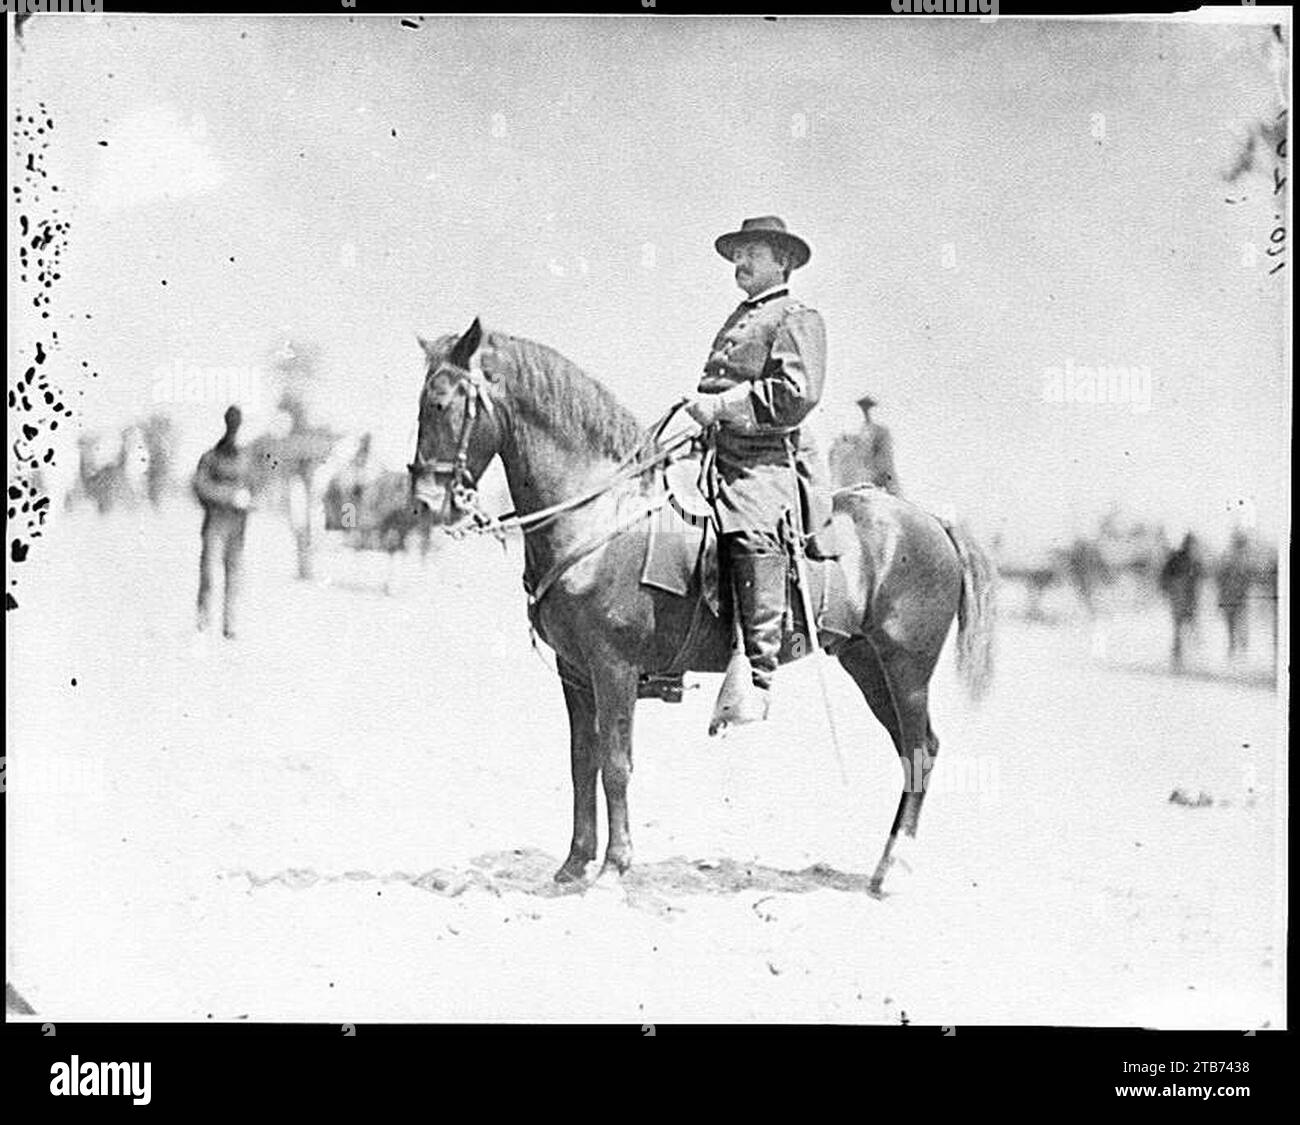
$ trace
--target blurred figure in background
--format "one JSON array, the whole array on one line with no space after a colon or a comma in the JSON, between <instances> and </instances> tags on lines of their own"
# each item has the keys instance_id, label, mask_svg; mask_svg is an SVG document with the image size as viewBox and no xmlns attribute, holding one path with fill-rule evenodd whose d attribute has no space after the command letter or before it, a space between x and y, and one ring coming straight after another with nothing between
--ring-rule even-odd
<instances>
[{"instance_id":1,"label":"blurred figure in background","mask_svg":"<svg viewBox=\"0 0 1300 1125\"><path fill-rule=\"evenodd\" d=\"M350 538L357 547L369 547L377 525L374 488L383 473L373 457L371 433L361 435L351 456L346 456L347 443L341 442L335 453L323 467L320 474L326 479L326 528L333 530L341 529L351 533ZM346 462L340 467L335 468L341 456Z\"/></svg>"},{"instance_id":2,"label":"blurred figure in background","mask_svg":"<svg viewBox=\"0 0 1300 1125\"><path fill-rule=\"evenodd\" d=\"M121 484L121 499L127 507L134 509L147 493L146 483L150 467L150 454L142 427L131 423L122 430L120 463L122 467Z\"/></svg>"},{"instance_id":3,"label":"blurred figure in background","mask_svg":"<svg viewBox=\"0 0 1300 1125\"><path fill-rule=\"evenodd\" d=\"M1261 565L1259 578L1262 597L1267 605L1270 618L1273 653L1275 660L1277 652L1278 624L1280 612L1280 604L1278 600L1278 554L1275 548L1269 547Z\"/></svg>"},{"instance_id":4,"label":"blurred figure in background","mask_svg":"<svg viewBox=\"0 0 1300 1125\"><path fill-rule=\"evenodd\" d=\"M858 431L841 435L832 445L829 456L832 483L837 488L865 482L884 488L893 495L902 495L894 463L892 436L887 427L874 421L870 412L877 402L869 393L855 400L863 415L863 423Z\"/></svg>"},{"instance_id":5,"label":"blurred figure in background","mask_svg":"<svg viewBox=\"0 0 1300 1125\"><path fill-rule=\"evenodd\" d=\"M146 491L150 505L157 509L171 484L171 474L175 451L176 438L174 426L170 418L160 414L154 414L147 419L143 428L145 445L148 451L148 467L146 475Z\"/></svg>"},{"instance_id":6,"label":"blurred figure in background","mask_svg":"<svg viewBox=\"0 0 1300 1125\"><path fill-rule=\"evenodd\" d=\"M1062 553L1062 560L1065 571L1090 620L1096 618L1098 611L1097 599L1100 589L1113 583L1113 575L1099 544L1091 538L1079 537Z\"/></svg>"},{"instance_id":7,"label":"blurred figure in background","mask_svg":"<svg viewBox=\"0 0 1300 1125\"><path fill-rule=\"evenodd\" d=\"M309 582L315 579L315 561L320 536L316 533L325 529L323 504L326 476L321 470L330 459L341 438L329 428L309 422L307 399L295 391L286 391L280 398L279 407L291 420L288 432L273 445L276 461L284 477L289 519L297 547L297 578Z\"/></svg>"},{"instance_id":8,"label":"blurred figure in background","mask_svg":"<svg viewBox=\"0 0 1300 1125\"><path fill-rule=\"evenodd\" d=\"M80 436L79 484L77 494L90 500L100 515L107 515L121 498L123 491L123 457L121 445L115 458L110 452L109 440L100 432Z\"/></svg>"},{"instance_id":9,"label":"blurred figure in background","mask_svg":"<svg viewBox=\"0 0 1300 1125\"><path fill-rule=\"evenodd\" d=\"M245 529L251 501L251 471L248 453L237 445L237 433L243 418L239 408L231 404L225 412L226 431L222 438L199 459L192 490L204 509L199 589L197 603L199 632L205 632L210 623L210 603L214 569L220 559L224 574L223 636L234 640L236 606L241 584Z\"/></svg>"},{"instance_id":10,"label":"blurred figure in background","mask_svg":"<svg viewBox=\"0 0 1300 1125\"><path fill-rule=\"evenodd\" d=\"M1224 615L1228 633L1228 656L1230 660L1244 653L1248 645L1249 623L1249 594L1254 576L1254 565L1248 537L1244 531L1238 530L1233 535L1231 544L1219 562L1216 573L1219 606Z\"/></svg>"},{"instance_id":11,"label":"blurred figure in background","mask_svg":"<svg viewBox=\"0 0 1300 1125\"><path fill-rule=\"evenodd\" d=\"M1183 642L1185 633L1195 630L1198 609L1199 589L1205 570L1201 557L1199 545L1194 534L1187 532L1180 547L1171 554L1162 567L1159 580L1160 591L1169 599L1172 614L1173 636L1171 651L1171 662L1174 672L1183 668L1184 654Z\"/></svg>"}]
</instances>

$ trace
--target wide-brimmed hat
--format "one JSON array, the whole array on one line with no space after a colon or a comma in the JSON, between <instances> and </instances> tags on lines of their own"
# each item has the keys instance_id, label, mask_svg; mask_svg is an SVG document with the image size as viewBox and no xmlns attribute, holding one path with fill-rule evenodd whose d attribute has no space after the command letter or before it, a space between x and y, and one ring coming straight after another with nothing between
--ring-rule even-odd
<instances>
[{"instance_id":1,"label":"wide-brimmed hat","mask_svg":"<svg viewBox=\"0 0 1300 1125\"><path fill-rule=\"evenodd\" d=\"M765 240L790 251L793 257L792 268L799 268L807 263L811 255L810 246L800 238L788 232L782 219L776 216L762 216L743 220L740 230L726 233L716 239L715 247L720 255L730 260L734 248L738 243L755 239Z\"/></svg>"},{"instance_id":2,"label":"wide-brimmed hat","mask_svg":"<svg viewBox=\"0 0 1300 1125\"><path fill-rule=\"evenodd\" d=\"M855 400L856 404L865 409L869 409L877 405L877 400L869 394L864 394Z\"/></svg>"}]
</instances>

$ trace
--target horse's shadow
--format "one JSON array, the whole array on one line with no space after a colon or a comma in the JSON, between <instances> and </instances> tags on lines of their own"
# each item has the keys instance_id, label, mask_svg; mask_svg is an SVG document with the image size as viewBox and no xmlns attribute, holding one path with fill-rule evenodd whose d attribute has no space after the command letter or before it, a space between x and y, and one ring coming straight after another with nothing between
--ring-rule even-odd
<instances>
[{"instance_id":1,"label":"horse's shadow","mask_svg":"<svg viewBox=\"0 0 1300 1125\"><path fill-rule=\"evenodd\" d=\"M628 905L666 916L683 909L673 901L687 895L733 895L746 892L799 894L825 889L882 897L872 890L869 875L839 871L821 862L797 871L723 857L693 860L678 856L656 862L635 864L627 873L607 885L616 885L626 894ZM452 898L474 888L491 894L522 893L544 899L584 893L594 885L598 864L592 864L592 874L584 881L561 885L552 879L561 859L539 849L523 848L486 853L473 859L468 870L435 869L410 880L414 887Z\"/></svg>"}]
</instances>

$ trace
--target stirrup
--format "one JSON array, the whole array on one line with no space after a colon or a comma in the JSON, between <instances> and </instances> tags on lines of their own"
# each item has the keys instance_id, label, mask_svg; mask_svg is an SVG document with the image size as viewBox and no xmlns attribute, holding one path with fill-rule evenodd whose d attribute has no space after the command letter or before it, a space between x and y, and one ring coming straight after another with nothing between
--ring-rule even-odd
<instances>
[{"instance_id":1,"label":"stirrup","mask_svg":"<svg viewBox=\"0 0 1300 1125\"><path fill-rule=\"evenodd\" d=\"M710 737L728 727L766 720L770 701L770 689L762 689L753 684L750 662L743 652L738 651L733 654L717 698L708 730Z\"/></svg>"},{"instance_id":2,"label":"stirrup","mask_svg":"<svg viewBox=\"0 0 1300 1125\"><path fill-rule=\"evenodd\" d=\"M712 736L728 728L766 721L769 715L771 689L764 689L751 684L749 690L724 702L720 697L707 733Z\"/></svg>"}]
</instances>

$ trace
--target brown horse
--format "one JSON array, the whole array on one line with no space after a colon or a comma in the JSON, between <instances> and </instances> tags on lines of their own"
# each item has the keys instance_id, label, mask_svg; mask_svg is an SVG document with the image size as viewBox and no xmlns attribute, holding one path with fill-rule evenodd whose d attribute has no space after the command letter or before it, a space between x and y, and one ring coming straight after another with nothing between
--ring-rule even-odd
<instances>
[{"instance_id":1,"label":"brown horse","mask_svg":"<svg viewBox=\"0 0 1300 1125\"><path fill-rule=\"evenodd\" d=\"M500 456L525 540L525 583L537 632L555 650L570 720L574 829L568 856L554 877L561 883L581 879L597 853L597 780L604 782L609 837L602 871L626 872L632 859L627 799L639 674L668 669L693 624L704 640L691 646L693 671L720 672L728 665L731 633L725 623L700 610L695 597L680 597L640 583L658 480L633 459L645 442L636 420L608 391L555 351L530 341L483 331L477 319L465 334L420 342L426 356L416 453L410 469L414 495L436 511L476 507L473 487L492 459ZM904 785L896 816L870 886L877 893L903 839L913 839L938 743L928 712L928 684L954 617L958 619L957 666L972 696L980 696L991 678L994 570L981 548L959 529L880 489L862 488L838 493L834 504L843 566L859 631L834 650L892 739L904 767Z\"/></svg>"}]
</instances>

